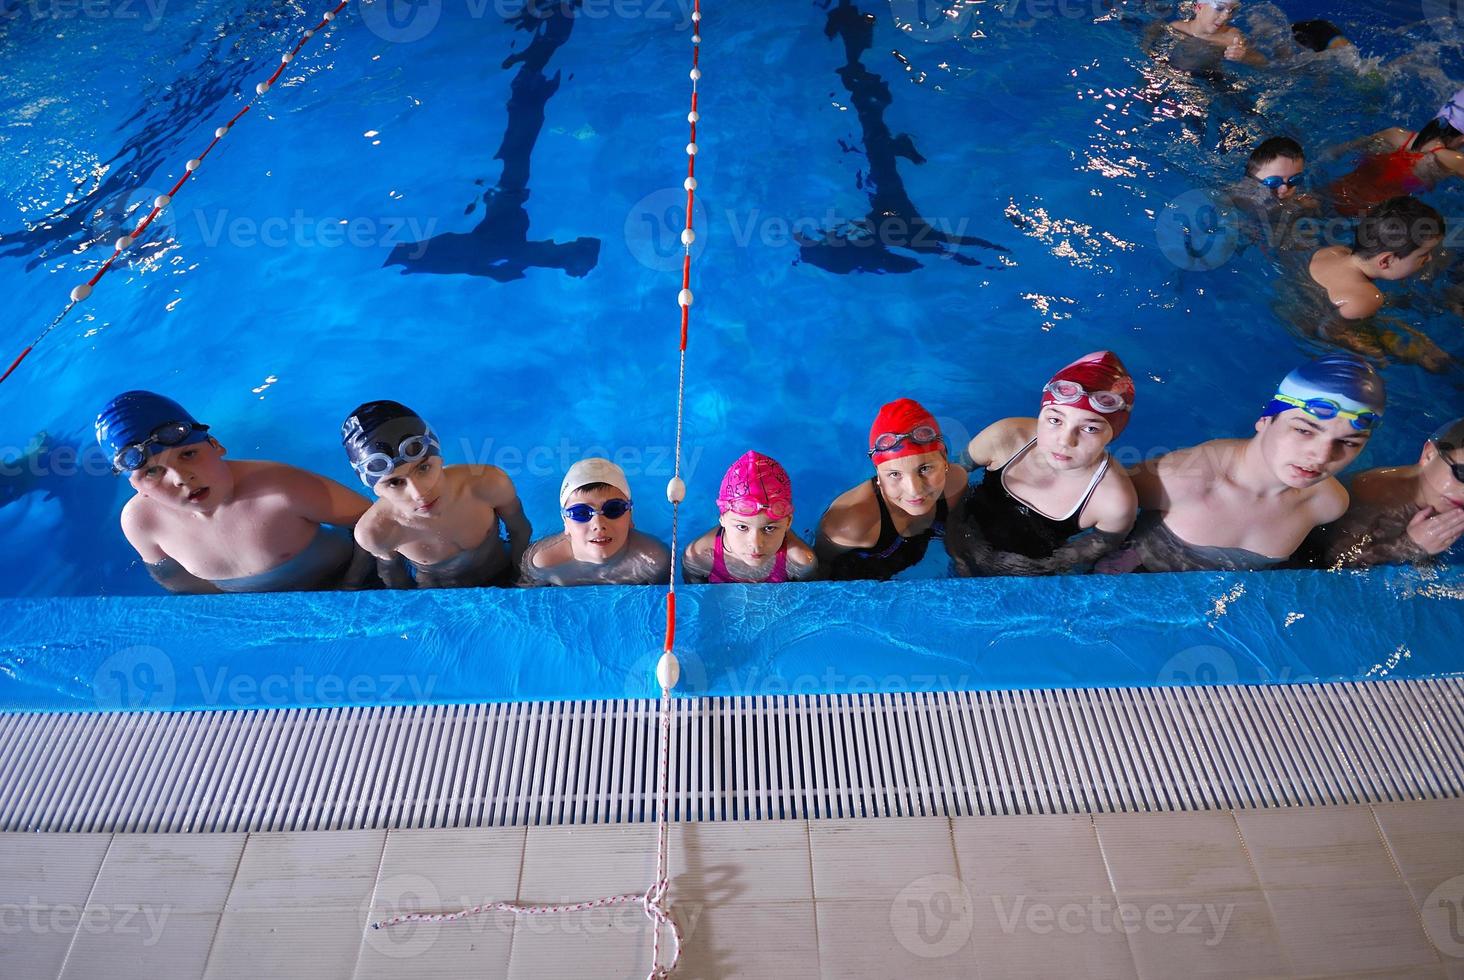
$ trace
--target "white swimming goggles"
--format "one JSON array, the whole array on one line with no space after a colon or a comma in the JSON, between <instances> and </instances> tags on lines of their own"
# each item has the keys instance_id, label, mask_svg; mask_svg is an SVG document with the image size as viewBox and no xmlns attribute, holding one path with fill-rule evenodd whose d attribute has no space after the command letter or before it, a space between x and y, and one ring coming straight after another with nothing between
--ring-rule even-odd
<instances>
[{"instance_id":1,"label":"white swimming goggles","mask_svg":"<svg viewBox=\"0 0 1464 980\"><path fill-rule=\"evenodd\" d=\"M1050 396L1055 403L1066 405L1072 405L1086 398L1093 409L1104 414L1110 414L1126 410L1131 407L1119 393L1110 391L1089 392L1081 385L1075 382L1066 380L1050 381L1042 391Z\"/></svg>"},{"instance_id":2,"label":"white swimming goggles","mask_svg":"<svg viewBox=\"0 0 1464 980\"><path fill-rule=\"evenodd\" d=\"M374 452L357 461L352 466L369 489L398 466L407 463L415 463L431 455L440 455L440 444L433 430L429 426L425 433L405 437L398 445L396 455L389 455L383 452Z\"/></svg>"}]
</instances>

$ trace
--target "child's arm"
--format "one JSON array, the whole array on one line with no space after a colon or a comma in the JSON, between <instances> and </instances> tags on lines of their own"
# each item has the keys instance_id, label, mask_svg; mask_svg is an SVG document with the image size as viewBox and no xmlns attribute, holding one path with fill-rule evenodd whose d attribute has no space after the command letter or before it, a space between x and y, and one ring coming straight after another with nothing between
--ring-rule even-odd
<instances>
[{"instance_id":1,"label":"child's arm","mask_svg":"<svg viewBox=\"0 0 1464 980\"><path fill-rule=\"evenodd\" d=\"M682 558L683 572L683 580L689 584L708 584L712 565L712 544L715 539L716 529L713 529L694 541L684 549Z\"/></svg>"},{"instance_id":2,"label":"child's arm","mask_svg":"<svg viewBox=\"0 0 1464 980\"><path fill-rule=\"evenodd\" d=\"M497 467L482 465L471 466L474 473L473 486L475 495L490 504L502 521L509 534L510 559L514 567L518 567L531 540L532 528L511 480L506 473Z\"/></svg>"},{"instance_id":3,"label":"child's arm","mask_svg":"<svg viewBox=\"0 0 1464 980\"><path fill-rule=\"evenodd\" d=\"M218 589L213 583L193 575L174 559L165 556L160 561L144 563L150 575L162 587L175 594L221 594L222 590Z\"/></svg>"},{"instance_id":4,"label":"child's arm","mask_svg":"<svg viewBox=\"0 0 1464 980\"><path fill-rule=\"evenodd\" d=\"M347 527L353 527L372 505L364 497L335 481L315 473L288 466L281 466L285 491L295 503L300 516L316 523Z\"/></svg>"}]
</instances>

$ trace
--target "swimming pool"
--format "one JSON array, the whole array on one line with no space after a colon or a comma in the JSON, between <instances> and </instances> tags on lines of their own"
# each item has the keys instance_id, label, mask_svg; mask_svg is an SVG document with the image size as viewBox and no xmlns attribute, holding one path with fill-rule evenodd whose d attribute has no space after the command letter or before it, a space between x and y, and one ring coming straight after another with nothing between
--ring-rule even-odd
<instances>
[{"instance_id":1,"label":"swimming pool","mask_svg":"<svg viewBox=\"0 0 1464 980\"><path fill-rule=\"evenodd\" d=\"M414 406L443 434L449 460L495 463L513 475L536 529L551 527L557 481L573 459L601 450L624 465L640 499L657 500L671 467L674 349L684 127L685 8L657 1L552 5L540 31L523 30L522 4L426 3L353 9L286 71L268 98L222 143L150 238L0 388L0 534L13 558L0 573L7 623L0 659L9 689L54 692L5 702L58 707L76 695L59 693L161 623L242 658L260 635L270 656L356 656L361 636L432 635L429 656L469 656L487 616L512 646L581 621L597 646L644 649L636 625L605 639L604 618L653 623L658 595L229 597L186 605L157 595L115 524L126 490L91 453L90 421L108 396L130 386L167 391L210 424L234 457L270 456L351 482L336 432L357 402L387 396ZM1427 114L1464 76L1452 24L1389 7L1325 12L1384 66L1360 76L1329 67L1244 75L1234 92L1215 94L1153 66L1138 49L1143 10L1035 3L959 7L960 42L924 23L915 0L785 3L764 0L709 8L698 171L703 201L687 403L688 524L711 524L711 494L725 465L751 445L779 457L793 477L801 530L864 471L864 431L879 403L909 393L938 413L954 445L996 417L1031 412L1040 380L1081 352L1111 346L1138 376L1137 411L1120 447L1126 460L1248 429L1271 385L1307 351L1271 310L1272 259L1249 249L1212 268L1183 268L1167 260L1162 217L1190 193L1230 179L1257 138L1287 129L1315 148ZM8 2L0 37L9 70L0 161L0 282L8 342L18 354L117 237L126 209L163 191L315 11L255 4L45 6ZM1086 613L1113 636L1133 610L1184 609L1183 626L1209 631L1201 611L1240 584L1300 621L1247 634L1239 648L1281 666L1316 623L1346 626L1346 666L1309 661L1303 674L1362 676L1406 646L1402 669L1456 670L1442 642L1460 623L1455 572L1430 581L1402 571L1363 576L1178 577L1171 582L913 583L885 594L823 585L782 596L703 597L704 631L744 637L760 656L827 657L869 604L895 603L875 632L886 644L910 623L898 603L937 602L957 613L948 628L1037 657ZM1437 423L1459 413L1459 376L1389 365L1390 418L1356 466L1407 461ZM1439 262L1408 311L1457 356L1457 265ZM941 233L880 248L839 233L895 201ZM785 623L803 602L832 646L804 646L738 616ZM1027 682L1101 683L1113 671L1033 667ZM637 508L640 528L667 538L669 508ZM1138 656L1147 679L1192 642ZM514 692L480 678L445 697ZM1464 214L1457 188L1431 197L1445 214ZM1031 623L1033 610L1072 607L1074 615ZM1281 19L1271 4L1251 4L1245 17ZM916 577L945 573L935 548ZM533 696L572 696L545 680ZM1238 677L1282 680L1280 666ZM1291 20L1324 13L1288 3Z\"/></svg>"}]
</instances>

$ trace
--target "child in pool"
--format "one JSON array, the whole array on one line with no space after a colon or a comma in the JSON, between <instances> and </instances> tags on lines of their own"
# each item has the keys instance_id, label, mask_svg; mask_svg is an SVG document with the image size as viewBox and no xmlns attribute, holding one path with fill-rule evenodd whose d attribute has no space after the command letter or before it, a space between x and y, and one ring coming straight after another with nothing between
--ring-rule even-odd
<instances>
[{"instance_id":1,"label":"child in pool","mask_svg":"<svg viewBox=\"0 0 1464 980\"><path fill-rule=\"evenodd\" d=\"M882 406L870 430L868 455L877 474L836 498L820 520L814 548L820 564L833 580L888 579L923 560L931 538L944 536L948 510L958 502L967 482L967 470L947 462L947 450L936 419L916 401L906 398Z\"/></svg>"},{"instance_id":2,"label":"child in pool","mask_svg":"<svg viewBox=\"0 0 1464 980\"><path fill-rule=\"evenodd\" d=\"M416 413L395 401L374 401L359 406L342 424L342 443L357 475L379 497L355 527L356 543L377 558L381 577L394 588L444 588L513 584L532 532L511 479L497 467L482 465L443 466L439 441L431 428ZM500 539L499 522L508 530L508 546Z\"/></svg>"},{"instance_id":3,"label":"child in pool","mask_svg":"<svg viewBox=\"0 0 1464 980\"><path fill-rule=\"evenodd\" d=\"M1228 23L1239 6L1239 0L1196 0L1190 18L1170 23L1170 28L1179 33L1219 48L1226 60L1236 61L1263 68L1268 63L1265 57L1251 48L1244 34Z\"/></svg>"},{"instance_id":4,"label":"child in pool","mask_svg":"<svg viewBox=\"0 0 1464 980\"><path fill-rule=\"evenodd\" d=\"M1297 218L1320 211L1320 203L1314 196L1299 189L1306 167L1304 151L1300 144L1288 137L1279 136L1266 139L1255 147L1246 163L1245 179L1229 186L1227 191L1232 203L1256 222L1259 240L1276 249L1298 246L1294 241Z\"/></svg>"},{"instance_id":5,"label":"child in pool","mask_svg":"<svg viewBox=\"0 0 1464 980\"><path fill-rule=\"evenodd\" d=\"M750 450L731 465L723 478L718 495L719 526L703 535L685 549L683 575L687 583L778 583L811 579L816 572L817 562L813 551L790 530L793 511L791 483L784 468L771 458Z\"/></svg>"},{"instance_id":6,"label":"child in pool","mask_svg":"<svg viewBox=\"0 0 1464 980\"><path fill-rule=\"evenodd\" d=\"M1143 512L1126 548L1100 562L1100 571L1252 570L1273 567L1287 561L1315 527L1337 520L1347 511L1348 493L1335 478L1361 451L1381 417L1386 402L1382 379L1368 363L1350 354L1333 354L1308 362L1287 375L1255 425L1254 438L1214 440L1150 460L1130 472Z\"/></svg>"},{"instance_id":7,"label":"child in pool","mask_svg":"<svg viewBox=\"0 0 1464 980\"><path fill-rule=\"evenodd\" d=\"M1389 563L1427 562L1452 548L1464 534L1464 442L1464 417L1443 425L1424 444L1417 463L1408 466L1373 469L1357 475L1350 487L1351 505L1342 520L1318 530L1318 562L1333 569Z\"/></svg>"},{"instance_id":8,"label":"child in pool","mask_svg":"<svg viewBox=\"0 0 1464 980\"><path fill-rule=\"evenodd\" d=\"M1331 246L1320 249L1312 255L1308 267L1310 279L1327 292L1328 301L1345 320L1360 320L1375 315L1386 299L1374 284L1374 280L1397 281L1416 275L1431 261L1433 252L1442 242L1445 232L1444 220L1436 210L1415 198L1405 196L1387 200L1368 213L1357 226L1355 247Z\"/></svg>"},{"instance_id":9,"label":"child in pool","mask_svg":"<svg viewBox=\"0 0 1464 980\"><path fill-rule=\"evenodd\" d=\"M633 528L630 486L621 468L605 458L587 458L572 465L561 486L560 502L564 531L533 543L524 555L520 565L523 584L534 586L569 586L605 584L650 584L667 581L670 569L670 553L664 544Z\"/></svg>"},{"instance_id":10,"label":"child in pool","mask_svg":"<svg viewBox=\"0 0 1464 980\"><path fill-rule=\"evenodd\" d=\"M958 576L1057 574L1089 569L1098 558L1121 545L1134 525L1138 500L1126 472L1111 463L1105 448L1127 425L1134 399L1134 382L1117 356L1108 351L1091 353L1060 370L1043 389L1039 418L1008 418L989 425L970 441L968 452L974 465L985 468L985 477L968 491L952 520L946 546Z\"/></svg>"},{"instance_id":11,"label":"child in pool","mask_svg":"<svg viewBox=\"0 0 1464 980\"><path fill-rule=\"evenodd\" d=\"M1464 88L1455 93L1424 128L1416 132L1397 127L1387 129L1331 151L1326 155L1333 156L1357 146L1367 146L1372 152L1351 172L1334 183L1329 190L1337 211L1348 216L1361 214L1392 198L1427 192L1446 178L1464 176Z\"/></svg>"},{"instance_id":12,"label":"child in pool","mask_svg":"<svg viewBox=\"0 0 1464 980\"><path fill-rule=\"evenodd\" d=\"M129 391L112 399L96 418L96 438L119 474L126 474L136 494L124 507L121 517L122 530L156 582L175 593L263 592L326 589L364 585L371 571L369 558L354 547L349 530L369 507L367 500L328 478L277 462L225 460L225 448L177 402L149 391Z\"/></svg>"}]
</instances>

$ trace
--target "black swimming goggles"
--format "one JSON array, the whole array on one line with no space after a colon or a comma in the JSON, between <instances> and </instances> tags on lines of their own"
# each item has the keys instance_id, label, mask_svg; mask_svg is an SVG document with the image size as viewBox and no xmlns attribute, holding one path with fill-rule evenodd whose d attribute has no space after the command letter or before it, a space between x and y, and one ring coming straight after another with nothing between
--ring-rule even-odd
<instances>
[{"instance_id":1,"label":"black swimming goggles","mask_svg":"<svg viewBox=\"0 0 1464 980\"><path fill-rule=\"evenodd\" d=\"M867 455L871 456L892 451L908 440L920 446L942 442L942 438L937 428L930 425L921 425L906 433L881 433L875 438Z\"/></svg>"},{"instance_id":2,"label":"black swimming goggles","mask_svg":"<svg viewBox=\"0 0 1464 980\"><path fill-rule=\"evenodd\" d=\"M196 432L206 432L210 427L202 423L170 421L159 426L144 440L121 447L113 455L113 473L118 474L134 471L143 467L149 456L149 447L156 446L170 448L181 444Z\"/></svg>"},{"instance_id":3,"label":"black swimming goggles","mask_svg":"<svg viewBox=\"0 0 1464 980\"><path fill-rule=\"evenodd\" d=\"M1453 461L1445 454L1456 451L1459 447L1446 442L1435 441L1435 445L1440 457L1446 465L1450 467L1452 475L1455 481L1464 484L1464 461Z\"/></svg>"},{"instance_id":4,"label":"black swimming goggles","mask_svg":"<svg viewBox=\"0 0 1464 980\"><path fill-rule=\"evenodd\" d=\"M392 455L380 451L372 453L351 464L363 482L369 489L398 466L407 463L414 463L434 454L440 455L440 445L434 432L428 427L424 433L406 436L398 444L396 454Z\"/></svg>"}]
</instances>

